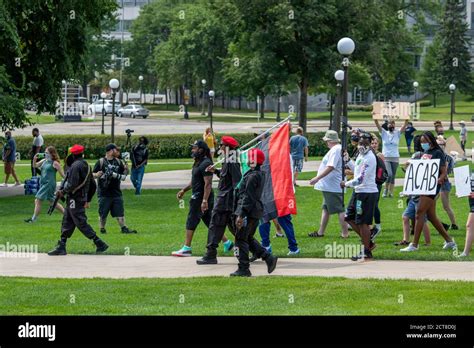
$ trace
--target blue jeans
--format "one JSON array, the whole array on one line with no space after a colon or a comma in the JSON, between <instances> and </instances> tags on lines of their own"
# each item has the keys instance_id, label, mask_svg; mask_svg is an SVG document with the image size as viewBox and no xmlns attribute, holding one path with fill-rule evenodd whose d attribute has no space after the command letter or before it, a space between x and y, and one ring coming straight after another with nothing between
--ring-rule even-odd
<instances>
[{"instance_id":1,"label":"blue jeans","mask_svg":"<svg viewBox=\"0 0 474 348\"><path fill-rule=\"evenodd\" d=\"M296 251L298 248L293 227L291 213L289 215L278 217L278 221L285 233L288 240L288 247L290 251ZM270 247L270 235L271 221L270 221L266 223L261 223L259 226L259 232L262 239L262 243L261 243L263 247Z\"/></svg>"},{"instance_id":2,"label":"blue jeans","mask_svg":"<svg viewBox=\"0 0 474 348\"><path fill-rule=\"evenodd\" d=\"M135 188L135 194L138 195L141 193L141 189L143 177L145 172L145 166L141 166L140 168L132 168L131 175L131 179L132 183Z\"/></svg>"}]
</instances>

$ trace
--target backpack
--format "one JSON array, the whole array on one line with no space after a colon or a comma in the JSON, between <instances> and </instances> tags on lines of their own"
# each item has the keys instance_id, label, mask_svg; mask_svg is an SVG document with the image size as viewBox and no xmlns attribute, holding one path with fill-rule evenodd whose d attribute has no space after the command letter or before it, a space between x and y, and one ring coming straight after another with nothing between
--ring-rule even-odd
<instances>
[{"instance_id":1,"label":"backpack","mask_svg":"<svg viewBox=\"0 0 474 348\"><path fill-rule=\"evenodd\" d=\"M385 183L386 182L388 178L388 174L384 161L378 156L377 156L374 151L374 154L376 158L376 176L375 181L377 185L381 185Z\"/></svg>"},{"instance_id":2,"label":"backpack","mask_svg":"<svg viewBox=\"0 0 474 348\"><path fill-rule=\"evenodd\" d=\"M447 172L448 175L453 173L453 171L455 164L454 158L448 154L446 154Z\"/></svg>"}]
</instances>

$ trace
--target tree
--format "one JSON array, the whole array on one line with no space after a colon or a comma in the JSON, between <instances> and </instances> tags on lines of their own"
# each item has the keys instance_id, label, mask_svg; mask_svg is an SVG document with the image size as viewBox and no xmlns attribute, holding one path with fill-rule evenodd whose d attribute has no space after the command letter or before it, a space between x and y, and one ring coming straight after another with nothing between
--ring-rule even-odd
<instances>
[{"instance_id":1,"label":"tree","mask_svg":"<svg viewBox=\"0 0 474 348\"><path fill-rule=\"evenodd\" d=\"M440 39L438 35L436 35L431 45L427 49L422 68L419 75L420 79L420 86L423 91L430 93L433 99L433 107L436 107L436 98L438 93L446 89L442 82L443 80L441 70L440 59L439 54L441 50L441 43Z\"/></svg>"}]
</instances>

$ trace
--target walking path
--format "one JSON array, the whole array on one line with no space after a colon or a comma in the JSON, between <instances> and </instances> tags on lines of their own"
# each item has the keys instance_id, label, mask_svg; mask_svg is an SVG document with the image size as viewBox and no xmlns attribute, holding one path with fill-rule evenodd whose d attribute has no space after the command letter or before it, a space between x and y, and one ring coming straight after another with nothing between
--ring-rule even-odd
<instances>
[{"instance_id":1,"label":"walking path","mask_svg":"<svg viewBox=\"0 0 474 348\"><path fill-rule=\"evenodd\" d=\"M0 264L0 276L18 276L46 278L113 278L117 279L136 278L171 278L221 276L227 276L237 269L237 260L233 257L221 257L217 265L198 266L195 261L196 257L179 258L170 256L132 256L110 255L72 255L51 257L46 254L34 254L37 259L19 258L17 254L13 254L8 257L2 257ZM332 277L390 279L448 280L474 281L474 263L470 262L424 261L404 261L378 260L363 262L355 262L346 259L280 258L276 270L269 276L319 276ZM265 262L256 260L251 267L251 271L254 276L263 276L267 275Z\"/></svg>"}]
</instances>

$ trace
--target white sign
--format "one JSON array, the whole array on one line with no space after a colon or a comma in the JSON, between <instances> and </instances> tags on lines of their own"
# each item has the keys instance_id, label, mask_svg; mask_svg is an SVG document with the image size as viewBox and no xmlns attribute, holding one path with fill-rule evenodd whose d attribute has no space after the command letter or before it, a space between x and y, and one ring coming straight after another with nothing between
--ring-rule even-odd
<instances>
[{"instance_id":1,"label":"white sign","mask_svg":"<svg viewBox=\"0 0 474 348\"><path fill-rule=\"evenodd\" d=\"M456 191L456 196L459 197L465 197L470 195L471 191L471 189L470 170L468 165L460 167L458 167L454 168L454 175Z\"/></svg>"},{"instance_id":2,"label":"white sign","mask_svg":"<svg viewBox=\"0 0 474 348\"><path fill-rule=\"evenodd\" d=\"M405 176L403 189L404 195L434 195L436 192L438 181L439 167L440 159L430 159L428 160L410 160L410 164L406 171Z\"/></svg>"}]
</instances>

